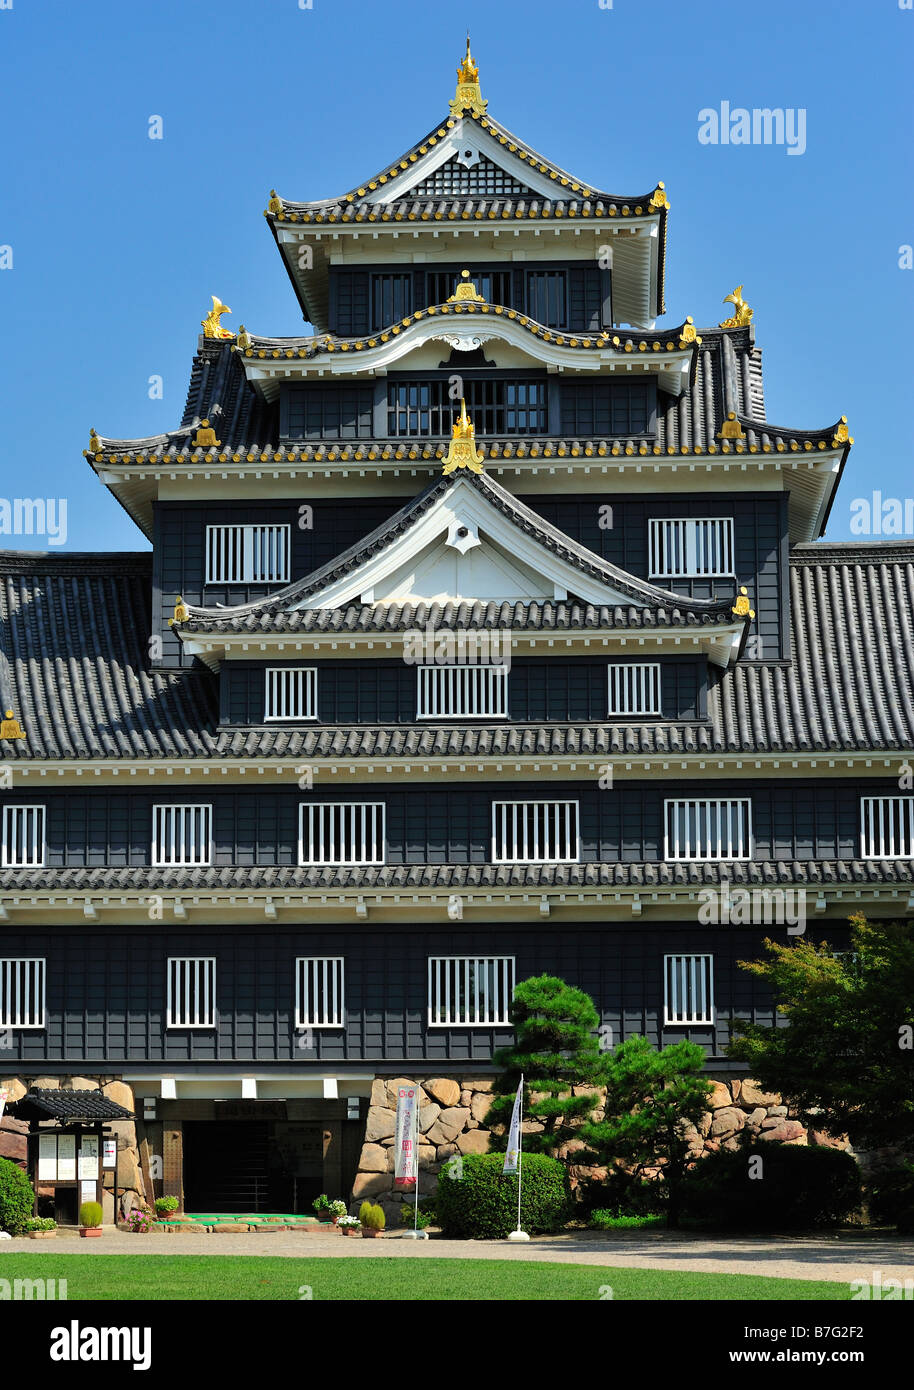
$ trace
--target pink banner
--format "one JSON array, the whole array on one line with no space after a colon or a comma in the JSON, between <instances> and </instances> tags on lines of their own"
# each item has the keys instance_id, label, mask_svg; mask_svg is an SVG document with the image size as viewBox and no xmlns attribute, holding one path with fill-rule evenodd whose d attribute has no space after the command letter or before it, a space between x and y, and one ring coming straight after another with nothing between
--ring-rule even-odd
<instances>
[{"instance_id":1,"label":"pink banner","mask_svg":"<svg viewBox=\"0 0 914 1390\"><path fill-rule=\"evenodd\" d=\"M395 1173L395 1186L402 1188L412 1187L418 1180L418 1085L404 1085L398 1087L397 1100L395 1150L396 1154Z\"/></svg>"}]
</instances>

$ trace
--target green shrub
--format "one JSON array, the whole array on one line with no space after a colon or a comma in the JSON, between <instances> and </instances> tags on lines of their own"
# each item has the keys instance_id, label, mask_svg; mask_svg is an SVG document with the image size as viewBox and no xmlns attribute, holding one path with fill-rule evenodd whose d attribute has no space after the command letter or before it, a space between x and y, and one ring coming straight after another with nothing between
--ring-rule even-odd
<instances>
[{"instance_id":1,"label":"green shrub","mask_svg":"<svg viewBox=\"0 0 914 1390\"><path fill-rule=\"evenodd\" d=\"M96 1228L101 1226L103 1221L103 1213L102 1206L97 1202L83 1202L79 1210L79 1223L82 1228Z\"/></svg>"},{"instance_id":2,"label":"green shrub","mask_svg":"<svg viewBox=\"0 0 914 1390\"><path fill-rule=\"evenodd\" d=\"M385 1229L386 1223L385 1213L380 1205L375 1205L365 1201L360 1208L359 1219L362 1226L367 1229L381 1231Z\"/></svg>"},{"instance_id":3,"label":"green shrub","mask_svg":"<svg viewBox=\"0 0 914 1390\"><path fill-rule=\"evenodd\" d=\"M875 1223L895 1224L903 1234L910 1234L914 1221L914 1163L908 1163L875 1176L868 1185L869 1213Z\"/></svg>"},{"instance_id":4,"label":"green shrub","mask_svg":"<svg viewBox=\"0 0 914 1390\"><path fill-rule=\"evenodd\" d=\"M838 1223L858 1207L861 1200L860 1174L856 1162L848 1153L828 1148L807 1148L776 1144L753 1143L747 1138L736 1151L721 1150L702 1159L687 1173L683 1189L683 1213L720 1228L796 1230ZM761 1158L761 1169L754 1163Z\"/></svg>"},{"instance_id":5,"label":"green shrub","mask_svg":"<svg viewBox=\"0 0 914 1390\"><path fill-rule=\"evenodd\" d=\"M500 1154L466 1155L457 1165L452 1160L439 1174L436 1204L438 1222L447 1236L468 1238L504 1238L517 1227L517 1175L503 1175L504 1156ZM570 1191L567 1171L562 1163L546 1155L524 1154L522 1160L521 1227L529 1233L553 1231L561 1227L570 1214Z\"/></svg>"},{"instance_id":6,"label":"green shrub","mask_svg":"<svg viewBox=\"0 0 914 1390\"><path fill-rule=\"evenodd\" d=\"M634 1216L638 1217L665 1213L667 1191L664 1183L646 1179L619 1168L611 1168L603 1181L593 1179L583 1184L577 1195L584 1212L603 1210L613 1211L617 1216Z\"/></svg>"},{"instance_id":7,"label":"green shrub","mask_svg":"<svg viewBox=\"0 0 914 1390\"><path fill-rule=\"evenodd\" d=\"M434 1218L422 1208L421 1202L417 1210L414 1204L404 1202L400 1209L400 1216L401 1224L407 1228L423 1230L432 1224Z\"/></svg>"},{"instance_id":8,"label":"green shrub","mask_svg":"<svg viewBox=\"0 0 914 1390\"><path fill-rule=\"evenodd\" d=\"M26 1230L26 1223L32 1218L34 1203L34 1192L26 1174L15 1162L0 1157L0 1228L13 1236L21 1234Z\"/></svg>"},{"instance_id":9,"label":"green shrub","mask_svg":"<svg viewBox=\"0 0 914 1390\"><path fill-rule=\"evenodd\" d=\"M26 1232L36 1232L57 1230L57 1222L52 1218L31 1217L26 1223L25 1228Z\"/></svg>"},{"instance_id":10,"label":"green shrub","mask_svg":"<svg viewBox=\"0 0 914 1390\"><path fill-rule=\"evenodd\" d=\"M597 1209L590 1213L590 1223L594 1228L603 1230L628 1229L640 1229L657 1226L663 1226L665 1222L665 1216L658 1214L626 1215L620 1213L616 1210Z\"/></svg>"},{"instance_id":11,"label":"green shrub","mask_svg":"<svg viewBox=\"0 0 914 1390\"><path fill-rule=\"evenodd\" d=\"M165 1217L177 1211L179 1207L179 1201L177 1197L173 1196L165 1196L156 1199L154 1204L156 1212L160 1217Z\"/></svg>"}]
</instances>

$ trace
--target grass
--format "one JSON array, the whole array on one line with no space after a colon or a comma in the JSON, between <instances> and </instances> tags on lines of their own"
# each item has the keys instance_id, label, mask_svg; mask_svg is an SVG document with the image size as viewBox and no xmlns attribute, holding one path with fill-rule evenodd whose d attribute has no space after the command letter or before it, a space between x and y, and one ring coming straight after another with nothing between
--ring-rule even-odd
<instances>
[{"instance_id":1,"label":"grass","mask_svg":"<svg viewBox=\"0 0 914 1390\"><path fill-rule=\"evenodd\" d=\"M406 1301L601 1300L611 1287L614 1300L690 1301L695 1300L848 1300L851 1292L848 1283L767 1278L762 1276L705 1274L528 1261L422 1258L418 1270L416 1258L297 1258L261 1256L176 1256L16 1253L0 1257L0 1280L66 1278L69 1300L140 1300L298 1300L310 1294L317 1301Z\"/></svg>"}]
</instances>

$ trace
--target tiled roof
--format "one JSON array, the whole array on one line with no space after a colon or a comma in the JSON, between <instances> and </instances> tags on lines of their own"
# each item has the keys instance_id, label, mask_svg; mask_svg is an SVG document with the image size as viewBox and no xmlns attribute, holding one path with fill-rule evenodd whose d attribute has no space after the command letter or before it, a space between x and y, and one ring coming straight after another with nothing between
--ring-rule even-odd
<instances>
[{"instance_id":1,"label":"tiled roof","mask_svg":"<svg viewBox=\"0 0 914 1390\"><path fill-rule=\"evenodd\" d=\"M909 885L914 882L914 860L853 860L790 860L723 863L686 863L666 862L494 865L389 865L378 867L251 867L247 866L176 868L51 868L0 871L0 891L113 892L256 890L279 892L285 890L349 890L489 888L653 888L698 887L726 880L734 884L836 886L861 884Z\"/></svg>"},{"instance_id":2,"label":"tiled roof","mask_svg":"<svg viewBox=\"0 0 914 1390\"><path fill-rule=\"evenodd\" d=\"M734 624L730 599L709 600L681 597L637 577L604 560L541 517L486 473L457 471L439 478L366 537L306 577L269 596L243 606L216 610L189 606L191 618L181 625L181 632L290 630L289 625L299 621L297 609L330 585L361 568L371 558L415 527L444 495L459 485L472 487L519 529L582 574L614 588L633 601L633 607L594 609L594 615L606 613L603 625L624 627ZM584 605L557 602L549 603L447 605L456 610L466 608L468 617L476 610L490 621L496 616L534 617L551 609L584 612ZM577 624L566 620L555 625L583 625L579 616ZM646 619L643 604L653 611ZM321 609L311 610L318 620Z\"/></svg>"},{"instance_id":3,"label":"tiled roof","mask_svg":"<svg viewBox=\"0 0 914 1390\"><path fill-rule=\"evenodd\" d=\"M84 1120L93 1121L109 1121L134 1118L132 1112L104 1095L101 1090L44 1089L32 1088L16 1102L12 1103L9 1108L21 1118L55 1118L66 1121Z\"/></svg>"},{"instance_id":4,"label":"tiled roof","mask_svg":"<svg viewBox=\"0 0 914 1390\"><path fill-rule=\"evenodd\" d=\"M150 555L33 555L0 552L0 704L12 707L28 738L0 743L0 757L9 764L21 759L279 757L520 756L548 751L550 755L791 752L803 754L888 750L914 759L914 544L908 541L834 545L817 543L794 548L790 569L792 660L738 663L719 675L708 695L708 722L529 726L336 728L218 730L215 679L206 669L163 673L149 669L151 559ZM433 611L439 624L520 628L524 622L566 628L616 620L618 616L567 604L543 604L520 614ZM381 633L425 624L431 610L353 608L296 614L302 631Z\"/></svg>"}]
</instances>

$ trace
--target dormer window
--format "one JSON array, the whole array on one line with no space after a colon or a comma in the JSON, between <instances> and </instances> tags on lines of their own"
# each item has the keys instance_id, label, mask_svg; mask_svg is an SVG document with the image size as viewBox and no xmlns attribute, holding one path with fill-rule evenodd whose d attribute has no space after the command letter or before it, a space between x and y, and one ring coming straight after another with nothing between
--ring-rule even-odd
<instances>
[{"instance_id":1,"label":"dormer window","mask_svg":"<svg viewBox=\"0 0 914 1390\"><path fill-rule=\"evenodd\" d=\"M287 583L289 579L290 525L211 525L206 527L206 584L239 583L264 584Z\"/></svg>"},{"instance_id":2,"label":"dormer window","mask_svg":"<svg viewBox=\"0 0 914 1390\"><path fill-rule=\"evenodd\" d=\"M650 578L655 579L725 577L734 578L734 539L732 518L666 518L649 520L650 561Z\"/></svg>"},{"instance_id":3,"label":"dormer window","mask_svg":"<svg viewBox=\"0 0 914 1390\"><path fill-rule=\"evenodd\" d=\"M264 718L266 722L301 720L313 720L317 718L317 668L282 666L267 668L265 674L265 707Z\"/></svg>"},{"instance_id":4,"label":"dormer window","mask_svg":"<svg viewBox=\"0 0 914 1390\"><path fill-rule=\"evenodd\" d=\"M439 666L420 666L417 670L417 717L421 719L489 718L506 718L508 713L507 702L508 670L506 666L478 665L459 666L443 665Z\"/></svg>"}]
</instances>

